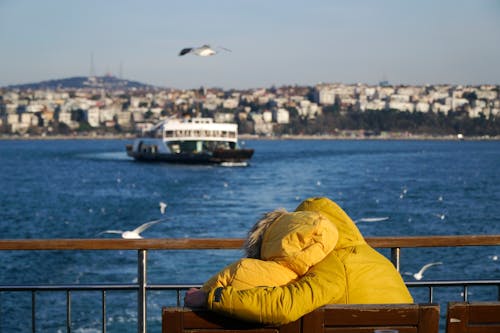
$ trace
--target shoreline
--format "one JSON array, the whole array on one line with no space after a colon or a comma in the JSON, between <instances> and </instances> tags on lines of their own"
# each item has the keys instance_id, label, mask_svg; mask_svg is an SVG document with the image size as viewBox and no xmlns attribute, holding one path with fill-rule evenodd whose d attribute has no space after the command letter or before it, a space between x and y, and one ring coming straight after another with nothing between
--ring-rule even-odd
<instances>
[{"instance_id":1,"label":"shoreline","mask_svg":"<svg viewBox=\"0 0 500 333\"><path fill-rule=\"evenodd\" d=\"M271 136L263 136L248 134L239 134L239 140L370 140L379 141L402 140L407 140L452 141L496 141L500 140L500 136L491 137L489 136L478 136L458 138L456 135L434 135L398 133L386 133L388 134L375 136L353 135L293 135ZM31 140L132 140L138 137L132 134L121 134L119 135L66 135L44 136L31 136L9 135L0 135L0 141Z\"/></svg>"}]
</instances>

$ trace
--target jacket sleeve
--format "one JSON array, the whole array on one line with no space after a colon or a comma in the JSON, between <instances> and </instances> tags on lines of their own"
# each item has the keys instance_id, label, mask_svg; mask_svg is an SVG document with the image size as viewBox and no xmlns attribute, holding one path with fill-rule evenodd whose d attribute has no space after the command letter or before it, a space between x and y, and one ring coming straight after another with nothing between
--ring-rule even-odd
<instances>
[{"instance_id":1,"label":"jacket sleeve","mask_svg":"<svg viewBox=\"0 0 500 333\"><path fill-rule=\"evenodd\" d=\"M346 303L346 278L344 266L333 251L322 261L311 268L307 274L295 281L281 287L258 287L245 290L237 290L231 287L221 287L210 290L207 300L208 308L216 312L243 320L266 324L279 325L294 321L317 308L329 303Z\"/></svg>"},{"instance_id":2,"label":"jacket sleeve","mask_svg":"<svg viewBox=\"0 0 500 333\"><path fill-rule=\"evenodd\" d=\"M297 278L297 274L276 262L249 258L243 258L231 264L223 269L211 278L203 285L202 290L208 292L212 289L219 287L225 287L230 286L238 290L247 289L259 286L278 286L286 284Z\"/></svg>"}]
</instances>

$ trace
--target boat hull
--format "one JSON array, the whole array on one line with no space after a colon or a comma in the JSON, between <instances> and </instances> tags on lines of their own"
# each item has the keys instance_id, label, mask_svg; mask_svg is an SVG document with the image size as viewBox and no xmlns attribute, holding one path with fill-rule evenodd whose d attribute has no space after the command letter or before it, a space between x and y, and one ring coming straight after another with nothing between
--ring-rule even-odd
<instances>
[{"instance_id":1,"label":"boat hull","mask_svg":"<svg viewBox=\"0 0 500 333\"><path fill-rule=\"evenodd\" d=\"M165 153L150 151L134 151L132 145L127 145L127 155L138 161L151 162L161 162L185 164L223 164L246 165L253 155L254 151L253 149L220 149L207 153L202 152L196 153L187 153L183 152L177 153Z\"/></svg>"}]
</instances>

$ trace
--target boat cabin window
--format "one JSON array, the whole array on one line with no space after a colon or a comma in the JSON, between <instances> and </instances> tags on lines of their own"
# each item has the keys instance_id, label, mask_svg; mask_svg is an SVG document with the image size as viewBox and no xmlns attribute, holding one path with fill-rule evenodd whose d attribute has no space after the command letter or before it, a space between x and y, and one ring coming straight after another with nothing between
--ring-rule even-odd
<instances>
[{"instance_id":1,"label":"boat cabin window","mask_svg":"<svg viewBox=\"0 0 500 333\"><path fill-rule=\"evenodd\" d=\"M165 130L164 135L166 137L213 137L217 137L236 138L236 132L232 131L209 130Z\"/></svg>"}]
</instances>

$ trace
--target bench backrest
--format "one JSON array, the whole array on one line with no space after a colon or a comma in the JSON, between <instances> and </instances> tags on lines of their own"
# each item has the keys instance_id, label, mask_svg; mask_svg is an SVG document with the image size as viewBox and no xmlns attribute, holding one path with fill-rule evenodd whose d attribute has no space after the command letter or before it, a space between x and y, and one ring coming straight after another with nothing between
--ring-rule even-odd
<instances>
[{"instance_id":1,"label":"bench backrest","mask_svg":"<svg viewBox=\"0 0 500 333\"><path fill-rule=\"evenodd\" d=\"M164 307L162 314L162 333L183 333L188 332L225 333L301 333L300 320L286 325L278 326L264 326L260 324L253 324L222 316L210 311L203 309L194 309L178 307Z\"/></svg>"},{"instance_id":2,"label":"bench backrest","mask_svg":"<svg viewBox=\"0 0 500 333\"><path fill-rule=\"evenodd\" d=\"M439 329L439 306L434 304L362 304L336 305L338 304L325 306L304 316L302 319L303 332L312 332L316 333L325 332L348 333L356 332L359 333L368 332L372 333L378 330L393 330L399 333L438 333Z\"/></svg>"},{"instance_id":3,"label":"bench backrest","mask_svg":"<svg viewBox=\"0 0 500 333\"><path fill-rule=\"evenodd\" d=\"M162 314L163 322L162 333L182 333L194 331L212 333L236 333L240 332L251 333L318 333L325 332L348 333L372 333L376 330L386 330L391 329L396 330L400 333L438 333L439 327L439 306L431 304L385 304L381 305L372 304L368 305L327 305L308 314L297 321L286 325L278 326L267 326L252 324L221 316L207 310L175 307L165 307Z\"/></svg>"},{"instance_id":4,"label":"bench backrest","mask_svg":"<svg viewBox=\"0 0 500 333\"><path fill-rule=\"evenodd\" d=\"M448 302L446 329L446 333L464 333L468 332L473 333L500 333L500 302Z\"/></svg>"}]
</instances>

